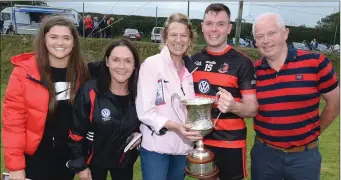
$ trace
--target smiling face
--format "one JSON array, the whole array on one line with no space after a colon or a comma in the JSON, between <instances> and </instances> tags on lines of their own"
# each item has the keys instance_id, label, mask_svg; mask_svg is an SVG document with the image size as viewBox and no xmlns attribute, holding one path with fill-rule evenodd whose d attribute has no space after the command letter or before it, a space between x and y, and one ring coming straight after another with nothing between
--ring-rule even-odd
<instances>
[{"instance_id":1,"label":"smiling face","mask_svg":"<svg viewBox=\"0 0 341 180\"><path fill-rule=\"evenodd\" d=\"M128 81L132 74L134 70L135 63L133 54L127 46L117 46L111 51L110 55L107 59L106 61L106 65L109 69L109 70L111 77L111 81L115 83L128 83Z\"/></svg>"},{"instance_id":2,"label":"smiling face","mask_svg":"<svg viewBox=\"0 0 341 180\"><path fill-rule=\"evenodd\" d=\"M171 54L175 56L183 56L186 52L189 46L190 42L190 33L188 28L187 25L177 22L172 22L169 26L167 32L166 40L165 41L168 47Z\"/></svg>"},{"instance_id":3,"label":"smiling face","mask_svg":"<svg viewBox=\"0 0 341 180\"><path fill-rule=\"evenodd\" d=\"M48 51L50 61L51 60L57 60L55 61L62 60L68 60L73 48L74 44L74 39L69 28L65 26L62 26L56 25L52 27L51 27L49 31L45 34L45 41L46 47Z\"/></svg>"},{"instance_id":4,"label":"smiling face","mask_svg":"<svg viewBox=\"0 0 341 180\"><path fill-rule=\"evenodd\" d=\"M286 41L288 37L289 30L284 28L279 24L274 16L266 16L260 19L259 19L255 25L255 35L256 44L260 51L262 55L266 57L271 59L275 59L281 55L286 47Z\"/></svg>"},{"instance_id":5,"label":"smiling face","mask_svg":"<svg viewBox=\"0 0 341 180\"><path fill-rule=\"evenodd\" d=\"M208 11L208 12L205 16L203 21L201 24L203 35L208 47L219 49L220 50L225 48L227 43L227 38L228 34L230 34L232 27L230 23L230 18L225 11L213 12L215 11Z\"/></svg>"}]
</instances>

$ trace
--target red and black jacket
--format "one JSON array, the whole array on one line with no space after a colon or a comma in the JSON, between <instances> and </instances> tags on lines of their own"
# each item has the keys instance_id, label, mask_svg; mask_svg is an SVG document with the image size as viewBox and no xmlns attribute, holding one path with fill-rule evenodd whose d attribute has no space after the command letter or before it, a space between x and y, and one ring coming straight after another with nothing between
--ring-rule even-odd
<instances>
[{"instance_id":1,"label":"red and black jacket","mask_svg":"<svg viewBox=\"0 0 341 180\"><path fill-rule=\"evenodd\" d=\"M87 168L88 164L93 163L104 168L110 168L132 166L135 162L138 156L137 150L135 149L125 154L125 159L120 164L120 159L123 153L126 143L127 138L135 132L139 131L140 122L137 116L135 105L133 101L128 98L127 106L122 109L119 102L111 92L100 93L97 88L97 79L86 82L80 89L75 98L73 114L73 124L70 130L70 146L73 152L73 159L67 163L67 166L77 172L81 171Z\"/></svg>"}]
</instances>

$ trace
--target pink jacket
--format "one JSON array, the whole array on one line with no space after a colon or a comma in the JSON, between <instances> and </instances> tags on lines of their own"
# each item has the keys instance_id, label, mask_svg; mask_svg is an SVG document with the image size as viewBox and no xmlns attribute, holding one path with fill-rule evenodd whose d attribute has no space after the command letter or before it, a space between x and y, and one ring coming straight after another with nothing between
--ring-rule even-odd
<instances>
[{"instance_id":1,"label":"pink jacket","mask_svg":"<svg viewBox=\"0 0 341 180\"><path fill-rule=\"evenodd\" d=\"M181 118L179 119L172 107L171 100L171 96L176 92L181 98L181 100L195 97L192 73L196 70L194 69L191 73L185 68L183 77L181 82L169 53L167 46L165 46L160 53L147 58L141 65L138 84L136 104L137 114L140 120L143 124L139 127L143 135L141 146L147 150L162 153L178 155L184 155L193 149L193 142L186 139L180 134L172 131L168 131L163 135L157 135L145 125L149 125L154 131L159 132L160 129L163 128L167 120L185 123L186 112L181 110L180 103L176 105ZM182 84L183 92L181 89L181 83Z\"/></svg>"}]
</instances>

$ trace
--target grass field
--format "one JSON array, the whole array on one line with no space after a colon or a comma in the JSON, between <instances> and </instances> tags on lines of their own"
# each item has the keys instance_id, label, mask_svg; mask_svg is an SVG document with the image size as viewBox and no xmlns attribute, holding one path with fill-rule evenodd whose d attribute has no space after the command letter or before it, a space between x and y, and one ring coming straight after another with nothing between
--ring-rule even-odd
<instances>
[{"instance_id":1,"label":"grass field","mask_svg":"<svg viewBox=\"0 0 341 180\"><path fill-rule=\"evenodd\" d=\"M340 144L339 140L340 138L340 120L339 115L332 125L324 132L320 138L320 149L323 159L321 173L321 180L340 180L340 150L339 152ZM249 156L251 147L252 147L254 134L252 124L253 124L251 119L247 119L248 137L247 142L248 140L248 159L247 157L248 163L248 172L250 175L250 160ZM139 159L135 164L134 169L134 180L140 180L142 179ZM4 93L6 89L6 84L1 84L1 103L2 105ZM3 149L1 144L1 175L4 170L3 153ZM321 100L320 110L322 110L324 104ZM186 180L191 180L191 178L186 177ZM109 176L108 179L112 179Z\"/></svg>"}]
</instances>

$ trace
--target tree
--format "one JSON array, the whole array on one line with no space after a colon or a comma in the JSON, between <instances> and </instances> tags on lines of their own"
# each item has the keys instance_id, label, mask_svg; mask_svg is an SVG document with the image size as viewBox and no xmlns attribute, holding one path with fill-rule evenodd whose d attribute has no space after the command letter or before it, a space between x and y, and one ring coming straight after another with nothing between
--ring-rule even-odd
<instances>
[{"instance_id":1,"label":"tree","mask_svg":"<svg viewBox=\"0 0 341 180\"><path fill-rule=\"evenodd\" d=\"M316 26L315 27L320 29L324 29L335 30L335 27L338 26L338 25L340 21L340 12L336 12L338 13L334 13L327 16L318 21Z\"/></svg>"},{"instance_id":2,"label":"tree","mask_svg":"<svg viewBox=\"0 0 341 180\"><path fill-rule=\"evenodd\" d=\"M25 5L30 5L43 6L47 6L47 3L44 1L1 1L0 4L0 11L1 11L7 7L8 7L12 6L16 4Z\"/></svg>"}]
</instances>

